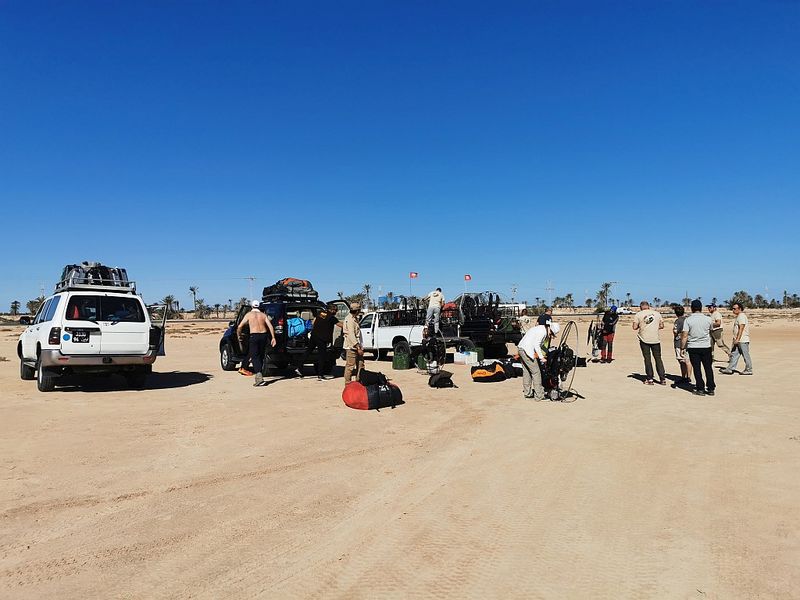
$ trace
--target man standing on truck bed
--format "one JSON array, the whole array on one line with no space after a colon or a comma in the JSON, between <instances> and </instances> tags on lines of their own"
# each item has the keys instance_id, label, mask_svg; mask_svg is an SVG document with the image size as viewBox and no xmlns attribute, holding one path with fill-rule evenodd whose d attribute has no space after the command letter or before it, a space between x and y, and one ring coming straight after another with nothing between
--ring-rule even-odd
<instances>
[{"instance_id":1,"label":"man standing on truck bed","mask_svg":"<svg viewBox=\"0 0 800 600\"><path fill-rule=\"evenodd\" d=\"M333 332L335 326L343 327L336 317L336 307L332 305L320 312L313 322L310 337L309 344L304 359L304 363L316 348L318 352L314 365L314 368L318 379L332 379L332 375L323 375L323 363L328 360L329 348L333 340Z\"/></svg>"},{"instance_id":2,"label":"man standing on truck bed","mask_svg":"<svg viewBox=\"0 0 800 600\"><path fill-rule=\"evenodd\" d=\"M428 305L426 316L426 324L430 327L432 323L434 330L438 335L440 331L440 319L441 311L445 301L441 288L438 288L427 295Z\"/></svg>"},{"instance_id":3,"label":"man standing on truck bed","mask_svg":"<svg viewBox=\"0 0 800 600\"><path fill-rule=\"evenodd\" d=\"M345 319L343 328L344 342L344 348L346 351L346 361L344 373L344 384L346 385L350 382L354 369L357 378L363 366L363 348L361 342L360 318L361 308L359 303L355 302L350 304L350 312Z\"/></svg>"},{"instance_id":4,"label":"man standing on truck bed","mask_svg":"<svg viewBox=\"0 0 800 600\"><path fill-rule=\"evenodd\" d=\"M271 337L271 344L273 348L276 344L274 328L268 316L259 310L260 302L254 299L251 304L252 308L237 327L237 333L240 337L245 325L249 325L249 340L248 359L254 372L249 372L243 367L241 371L244 375L255 373L255 386L261 385L263 381L263 363L266 347L268 330Z\"/></svg>"}]
</instances>

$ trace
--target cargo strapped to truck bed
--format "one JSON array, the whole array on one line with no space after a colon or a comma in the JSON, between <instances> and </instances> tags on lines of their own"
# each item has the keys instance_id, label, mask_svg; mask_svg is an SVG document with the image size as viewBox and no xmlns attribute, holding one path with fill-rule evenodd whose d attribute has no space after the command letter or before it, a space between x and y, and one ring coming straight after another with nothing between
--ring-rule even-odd
<instances>
[{"instance_id":1,"label":"cargo strapped to truck bed","mask_svg":"<svg viewBox=\"0 0 800 600\"><path fill-rule=\"evenodd\" d=\"M115 267L108 267L99 263L85 261L79 265L71 264L64 267L61 277L55 288L56 292L79 289L86 290L109 291L127 293L135 293L135 282L128 280L126 269Z\"/></svg>"}]
</instances>

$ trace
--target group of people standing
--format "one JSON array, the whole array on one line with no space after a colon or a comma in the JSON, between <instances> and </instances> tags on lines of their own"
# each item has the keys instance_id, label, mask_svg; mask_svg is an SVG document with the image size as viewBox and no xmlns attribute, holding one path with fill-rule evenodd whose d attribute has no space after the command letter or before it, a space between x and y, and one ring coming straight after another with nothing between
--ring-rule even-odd
<instances>
[{"instance_id":1,"label":"group of people standing","mask_svg":"<svg viewBox=\"0 0 800 600\"><path fill-rule=\"evenodd\" d=\"M715 347L723 348L728 358L728 367L719 371L724 374L733 374L741 356L746 360L743 375L752 375L752 365L749 352L749 324L742 305L737 302L731 306L735 316L732 347L728 347L723 338L722 317L716 305L707 305L708 314L703 314L703 303L699 300L693 300L690 305L691 313L686 316L684 306L675 306L674 311L677 318L672 329L675 354L681 370L681 377L672 385L690 384L694 374L694 394L714 396L716 387L713 365ZM662 316L645 301L640 304L641 309L634 317L632 328L637 332L645 368L645 385L667 385L665 371L661 355L660 332L665 326ZM658 379L654 379L653 361Z\"/></svg>"}]
</instances>

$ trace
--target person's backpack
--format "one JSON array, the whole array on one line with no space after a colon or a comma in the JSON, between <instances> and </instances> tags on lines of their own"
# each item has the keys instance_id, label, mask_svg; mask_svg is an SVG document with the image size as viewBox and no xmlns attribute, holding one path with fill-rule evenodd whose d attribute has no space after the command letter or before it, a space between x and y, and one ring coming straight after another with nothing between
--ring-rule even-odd
<instances>
[{"instance_id":1,"label":"person's backpack","mask_svg":"<svg viewBox=\"0 0 800 600\"><path fill-rule=\"evenodd\" d=\"M287 319L287 333L289 337L295 337L304 334L306 331L306 325L304 320L297 317Z\"/></svg>"},{"instance_id":2,"label":"person's backpack","mask_svg":"<svg viewBox=\"0 0 800 600\"><path fill-rule=\"evenodd\" d=\"M401 390L395 385L390 383L383 385L375 385L365 386L359 382L355 381L351 381L345 385L342 395L343 402L350 408L361 410L370 410L396 406L403 403Z\"/></svg>"},{"instance_id":3,"label":"person's backpack","mask_svg":"<svg viewBox=\"0 0 800 600\"><path fill-rule=\"evenodd\" d=\"M453 373L441 370L438 373L434 374L429 377L428 386L435 388L449 388L456 387L452 379Z\"/></svg>"},{"instance_id":4,"label":"person's backpack","mask_svg":"<svg viewBox=\"0 0 800 600\"><path fill-rule=\"evenodd\" d=\"M506 380L506 375L505 370L502 364L496 362L489 365L479 365L471 367L471 375L474 382L496 382Z\"/></svg>"}]
</instances>

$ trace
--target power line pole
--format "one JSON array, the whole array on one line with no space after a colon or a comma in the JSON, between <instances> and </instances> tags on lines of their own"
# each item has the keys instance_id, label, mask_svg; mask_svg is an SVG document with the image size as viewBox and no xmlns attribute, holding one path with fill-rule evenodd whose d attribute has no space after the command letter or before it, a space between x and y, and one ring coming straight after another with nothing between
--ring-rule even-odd
<instances>
[{"instance_id":1,"label":"power line pole","mask_svg":"<svg viewBox=\"0 0 800 600\"><path fill-rule=\"evenodd\" d=\"M548 306L552 306L552 293L554 290L552 282L548 280L546 284L548 286L544 289L548 294Z\"/></svg>"},{"instance_id":2,"label":"power line pole","mask_svg":"<svg viewBox=\"0 0 800 600\"><path fill-rule=\"evenodd\" d=\"M253 297L253 284L256 278L254 278L256 277L251 275L245 278L249 281L249 297L252 301Z\"/></svg>"},{"instance_id":3,"label":"power line pole","mask_svg":"<svg viewBox=\"0 0 800 600\"><path fill-rule=\"evenodd\" d=\"M511 303L513 304L515 301L515 297L517 290L517 286L516 284L512 284L511 289Z\"/></svg>"}]
</instances>

